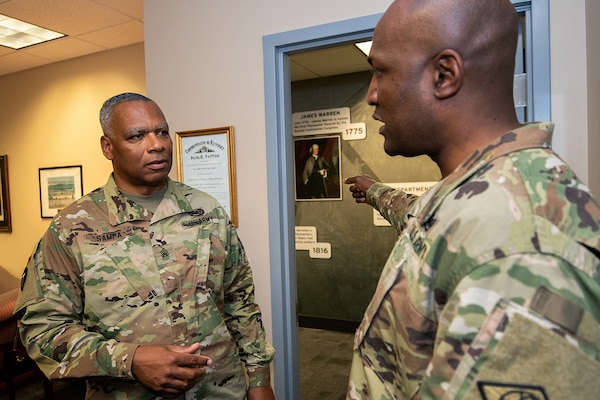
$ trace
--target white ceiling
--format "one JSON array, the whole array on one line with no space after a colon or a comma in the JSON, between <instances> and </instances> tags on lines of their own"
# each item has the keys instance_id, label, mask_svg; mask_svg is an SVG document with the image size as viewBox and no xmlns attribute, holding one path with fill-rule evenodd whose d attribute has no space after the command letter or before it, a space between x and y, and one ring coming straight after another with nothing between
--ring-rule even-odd
<instances>
[{"instance_id":1,"label":"white ceiling","mask_svg":"<svg viewBox=\"0 0 600 400\"><path fill-rule=\"evenodd\" d=\"M356 72L367 71L371 69L370 65L367 61L366 55L359 50L354 44L346 44L331 48L314 50L308 52L295 54L290 57L290 69L292 81L318 78Z\"/></svg>"},{"instance_id":2,"label":"white ceiling","mask_svg":"<svg viewBox=\"0 0 600 400\"><path fill-rule=\"evenodd\" d=\"M0 0L0 13L68 35L62 38L17 50L0 46L0 76L48 64L142 42L144 38L143 17L143 0ZM353 44L326 49L321 49L293 55L290 60L292 81L303 80L368 70L370 69L365 56Z\"/></svg>"},{"instance_id":3,"label":"white ceiling","mask_svg":"<svg viewBox=\"0 0 600 400\"><path fill-rule=\"evenodd\" d=\"M33 24L62 33L68 36L48 42L16 50L0 46L0 76L56 62L141 42L144 40L143 19L143 0L0 0L0 13Z\"/></svg>"}]
</instances>

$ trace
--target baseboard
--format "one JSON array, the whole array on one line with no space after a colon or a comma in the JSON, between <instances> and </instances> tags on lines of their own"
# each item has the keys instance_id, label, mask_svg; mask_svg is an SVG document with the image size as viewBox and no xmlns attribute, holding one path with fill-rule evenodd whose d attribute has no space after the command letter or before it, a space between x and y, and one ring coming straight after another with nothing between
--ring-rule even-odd
<instances>
[{"instance_id":1,"label":"baseboard","mask_svg":"<svg viewBox=\"0 0 600 400\"><path fill-rule=\"evenodd\" d=\"M298 323L300 327L329 330L333 331L353 333L355 332L359 325L359 322L355 321L340 320L317 317L307 316L302 316L298 315Z\"/></svg>"}]
</instances>

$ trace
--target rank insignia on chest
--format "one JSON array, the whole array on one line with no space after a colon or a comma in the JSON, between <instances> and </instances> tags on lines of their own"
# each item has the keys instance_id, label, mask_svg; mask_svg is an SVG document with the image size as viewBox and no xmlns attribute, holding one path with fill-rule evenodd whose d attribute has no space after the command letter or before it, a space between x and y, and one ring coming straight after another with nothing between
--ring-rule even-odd
<instances>
[{"instance_id":1,"label":"rank insignia on chest","mask_svg":"<svg viewBox=\"0 0 600 400\"><path fill-rule=\"evenodd\" d=\"M154 247L156 258L159 265L162 265L176 261L176 257L170 252L168 251L166 247Z\"/></svg>"}]
</instances>

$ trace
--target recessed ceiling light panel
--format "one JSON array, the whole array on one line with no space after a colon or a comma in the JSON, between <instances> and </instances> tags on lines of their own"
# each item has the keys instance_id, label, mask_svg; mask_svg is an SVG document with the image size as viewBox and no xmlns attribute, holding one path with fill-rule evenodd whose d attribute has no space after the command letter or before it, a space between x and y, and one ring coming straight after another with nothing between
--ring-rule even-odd
<instances>
[{"instance_id":1,"label":"recessed ceiling light panel","mask_svg":"<svg viewBox=\"0 0 600 400\"><path fill-rule=\"evenodd\" d=\"M367 56L369 56L370 50L372 43L372 41L365 41L367 42L363 42L355 43L355 46L359 49Z\"/></svg>"},{"instance_id":2,"label":"recessed ceiling light panel","mask_svg":"<svg viewBox=\"0 0 600 400\"><path fill-rule=\"evenodd\" d=\"M65 36L64 34L46 29L41 27L0 14L0 45L8 47L16 50Z\"/></svg>"}]
</instances>

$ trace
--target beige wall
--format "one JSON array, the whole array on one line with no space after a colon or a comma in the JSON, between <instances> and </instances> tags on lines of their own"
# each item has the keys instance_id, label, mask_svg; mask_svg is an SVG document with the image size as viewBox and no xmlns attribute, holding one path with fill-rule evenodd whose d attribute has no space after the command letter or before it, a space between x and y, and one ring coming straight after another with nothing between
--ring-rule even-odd
<instances>
[{"instance_id":1,"label":"beige wall","mask_svg":"<svg viewBox=\"0 0 600 400\"><path fill-rule=\"evenodd\" d=\"M600 65L600 42L599 29L596 22L600 17L600 6L597 0L576 0L567 2L560 0L550 0L551 75L551 84L552 118L556 125L554 147L589 186L596 197L600 196L600 159L597 155L600 151L600 82L597 72Z\"/></svg>"},{"instance_id":2,"label":"beige wall","mask_svg":"<svg viewBox=\"0 0 600 400\"><path fill-rule=\"evenodd\" d=\"M0 131L0 154L8 155L12 227L12 233L0 233L0 265L16 276L20 276L34 246L49 224L50 219L41 219L40 210L38 168L74 165L82 165L84 194L105 183L112 166L102 155L99 143L101 132L98 120L98 111L104 100L116 93L126 91L146 92L143 43L118 49L8 75L0 76L0 120L2 124Z\"/></svg>"},{"instance_id":3,"label":"beige wall","mask_svg":"<svg viewBox=\"0 0 600 400\"><path fill-rule=\"evenodd\" d=\"M588 129L590 133L588 137L589 183L592 192L600 197L600 87L600 76L597 71L600 71L600 26L597 22L600 18L600 1L596 0L586 0L586 9L587 69L588 91L588 103L590 111L588 115Z\"/></svg>"}]
</instances>

